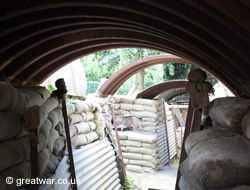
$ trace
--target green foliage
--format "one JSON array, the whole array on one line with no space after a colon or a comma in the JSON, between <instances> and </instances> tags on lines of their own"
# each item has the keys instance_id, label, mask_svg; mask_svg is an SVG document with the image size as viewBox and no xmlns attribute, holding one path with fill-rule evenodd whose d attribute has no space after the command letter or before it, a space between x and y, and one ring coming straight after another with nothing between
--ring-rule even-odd
<instances>
[{"instance_id":1,"label":"green foliage","mask_svg":"<svg viewBox=\"0 0 250 190\"><path fill-rule=\"evenodd\" d=\"M140 183L138 179L137 179L133 176L129 174L127 174L127 177L124 185L123 186L122 190L138 190L142 189L140 187Z\"/></svg>"},{"instance_id":2,"label":"green foliage","mask_svg":"<svg viewBox=\"0 0 250 190\"><path fill-rule=\"evenodd\" d=\"M99 82L97 81L87 81L87 85L88 87L86 93L86 94L95 93L99 84Z\"/></svg>"},{"instance_id":3,"label":"green foliage","mask_svg":"<svg viewBox=\"0 0 250 190\"><path fill-rule=\"evenodd\" d=\"M52 92L56 90L55 87L51 86L53 85L48 85L47 88L50 92Z\"/></svg>"}]
</instances>

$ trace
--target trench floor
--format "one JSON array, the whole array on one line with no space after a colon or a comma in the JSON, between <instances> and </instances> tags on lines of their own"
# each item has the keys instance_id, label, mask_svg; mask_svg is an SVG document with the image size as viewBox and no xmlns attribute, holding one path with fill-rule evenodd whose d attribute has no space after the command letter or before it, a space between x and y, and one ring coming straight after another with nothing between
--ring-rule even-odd
<instances>
[{"instance_id":1,"label":"trench floor","mask_svg":"<svg viewBox=\"0 0 250 190\"><path fill-rule=\"evenodd\" d=\"M127 171L127 175L128 175L132 176L140 188L142 190L174 190L175 188L178 166L173 164L169 166L167 164L164 168L164 170L158 171L157 172L153 174L147 173L134 173L136 172Z\"/></svg>"}]
</instances>

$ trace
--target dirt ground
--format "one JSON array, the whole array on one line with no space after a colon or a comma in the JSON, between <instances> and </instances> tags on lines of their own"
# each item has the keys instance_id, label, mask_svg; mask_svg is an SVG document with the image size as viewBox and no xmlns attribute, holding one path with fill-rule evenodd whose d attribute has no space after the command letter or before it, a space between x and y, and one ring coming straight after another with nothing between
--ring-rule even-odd
<instances>
[{"instance_id":1,"label":"dirt ground","mask_svg":"<svg viewBox=\"0 0 250 190\"><path fill-rule=\"evenodd\" d=\"M178 166L172 165L168 166L168 165L163 168L165 169L161 171L157 171L155 174L145 173L138 173L127 171L127 174L133 176L134 178L139 184L141 188L141 190L157 189L158 190L174 190L175 188L176 179L178 168Z\"/></svg>"}]
</instances>

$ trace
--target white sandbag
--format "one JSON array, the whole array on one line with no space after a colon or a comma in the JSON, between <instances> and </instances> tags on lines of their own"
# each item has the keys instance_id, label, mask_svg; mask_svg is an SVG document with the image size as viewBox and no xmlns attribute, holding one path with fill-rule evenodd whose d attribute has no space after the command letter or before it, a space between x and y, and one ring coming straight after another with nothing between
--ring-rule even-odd
<instances>
[{"instance_id":1,"label":"white sandbag","mask_svg":"<svg viewBox=\"0 0 250 190\"><path fill-rule=\"evenodd\" d=\"M26 110L27 106L25 98L25 96L18 91L18 90L7 83L3 82L0 82L0 111L3 112L11 112L18 115L22 115Z\"/></svg>"},{"instance_id":2,"label":"white sandbag","mask_svg":"<svg viewBox=\"0 0 250 190\"><path fill-rule=\"evenodd\" d=\"M109 106L108 105L104 105L102 108L102 113L108 113L109 109Z\"/></svg>"},{"instance_id":3,"label":"white sandbag","mask_svg":"<svg viewBox=\"0 0 250 190\"><path fill-rule=\"evenodd\" d=\"M61 121L56 125L55 130L57 130L58 131L60 136L62 136L64 131L64 126L62 121Z\"/></svg>"},{"instance_id":4,"label":"white sandbag","mask_svg":"<svg viewBox=\"0 0 250 190\"><path fill-rule=\"evenodd\" d=\"M111 97L113 98L112 99L115 104L118 104L120 101L120 97L116 95Z\"/></svg>"},{"instance_id":5,"label":"white sandbag","mask_svg":"<svg viewBox=\"0 0 250 190\"><path fill-rule=\"evenodd\" d=\"M120 105L120 109L124 110L128 110L128 111L132 110L133 106L132 108L132 104L128 104L122 103Z\"/></svg>"},{"instance_id":6,"label":"white sandbag","mask_svg":"<svg viewBox=\"0 0 250 190\"><path fill-rule=\"evenodd\" d=\"M98 133L97 133L93 131L89 132L91 133L83 134L79 134L71 138L72 145L76 147L78 146L85 145L99 139L99 137Z\"/></svg>"},{"instance_id":7,"label":"white sandbag","mask_svg":"<svg viewBox=\"0 0 250 190\"><path fill-rule=\"evenodd\" d=\"M156 106L151 106L143 105L143 109L146 111L153 112L153 113L157 113L157 111L158 111Z\"/></svg>"},{"instance_id":8,"label":"white sandbag","mask_svg":"<svg viewBox=\"0 0 250 190\"><path fill-rule=\"evenodd\" d=\"M126 164L126 169L130 171L141 173L145 172L144 171L142 167L141 166L133 165L128 164L127 166Z\"/></svg>"},{"instance_id":9,"label":"white sandbag","mask_svg":"<svg viewBox=\"0 0 250 190\"><path fill-rule=\"evenodd\" d=\"M25 97L27 105L27 107L31 107L35 105L41 106L44 102L43 98L39 92L35 91L31 91L31 90L27 88L28 89L23 88L25 89L20 88L22 89L19 88L18 91L19 89L20 93L22 93Z\"/></svg>"},{"instance_id":10,"label":"white sandbag","mask_svg":"<svg viewBox=\"0 0 250 190\"><path fill-rule=\"evenodd\" d=\"M150 167L143 167L143 171L147 173L151 173L154 174L156 172L155 169L154 169Z\"/></svg>"},{"instance_id":11,"label":"white sandbag","mask_svg":"<svg viewBox=\"0 0 250 190\"><path fill-rule=\"evenodd\" d=\"M76 108L75 107L73 104L68 102L66 105L67 111L67 115L70 115L74 113Z\"/></svg>"},{"instance_id":12,"label":"white sandbag","mask_svg":"<svg viewBox=\"0 0 250 190\"><path fill-rule=\"evenodd\" d=\"M142 118L141 121L144 122L157 122L157 118Z\"/></svg>"},{"instance_id":13,"label":"white sandbag","mask_svg":"<svg viewBox=\"0 0 250 190\"><path fill-rule=\"evenodd\" d=\"M17 164L19 164L29 158L30 154L29 155L30 149L30 140L29 136L26 136L18 139L6 141L0 143L0 151L2 156L1 157L0 168L0 172L8 168Z\"/></svg>"},{"instance_id":14,"label":"white sandbag","mask_svg":"<svg viewBox=\"0 0 250 190\"><path fill-rule=\"evenodd\" d=\"M127 96L121 95L117 95L120 99L120 103L134 104L135 99Z\"/></svg>"},{"instance_id":15,"label":"white sandbag","mask_svg":"<svg viewBox=\"0 0 250 190\"><path fill-rule=\"evenodd\" d=\"M152 149L154 149L156 145L155 143L142 143L142 147Z\"/></svg>"},{"instance_id":16,"label":"white sandbag","mask_svg":"<svg viewBox=\"0 0 250 190\"><path fill-rule=\"evenodd\" d=\"M128 139L128 135L126 133L119 131L118 130L118 135L120 140L127 140Z\"/></svg>"},{"instance_id":17,"label":"white sandbag","mask_svg":"<svg viewBox=\"0 0 250 190\"><path fill-rule=\"evenodd\" d=\"M52 155L51 151L47 148L44 149L40 152L38 154L38 169L39 175L38 173L39 177L44 171Z\"/></svg>"},{"instance_id":18,"label":"white sandbag","mask_svg":"<svg viewBox=\"0 0 250 190\"><path fill-rule=\"evenodd\" d=\"M61 107L57 107L59 108L56 108L49 113L48 114L48 118L51 122L52 124L52 128L54 128L59 122L63 118L62 111Z\"/></svg>"},{"instance_id":19,"label":"white sandbag","mask_svg":"<svg viewBox=\"0 0 250 190\"><path fill-rule=\"evenodd\" d=\"M17 115L10 112L0 112L0 141L2 141L10 139L16 135L17 135L20 130L21 130L22 126L22 124L20 116Z\"/></svg>"},{"instance_id":20,"label":"white sandbag","mask_svg":"<svg viewBox=\"0 0 250 190\"><path fill-rule=\"evenodd\" d=\"M71 137L75 136L77 134L83 134L87 133L91 131L91 129L88 123L86 122L82 122L72 125L69 126L70 136ZM66 137L65 131L63 135Z\"/></svg>"},{"instance_id":21,"label":"white sandbag","mask_svg":"<svg viewBox=\"0 0 250 190\"><path fill-rule=\"evenodd\" d=\"M121 113L121 111L119 110L115 110L113 111L114 115L120 115ZM109 114L111 115L111 110Z\"/></svg>"},{"instance_id":22,"label":"white sandbag","mask_svg":"<svg viewBox=\"0 0 250 190\"><path fill-rule=\"evenodd\" d=\"M155 118L155 119L159 116L155 113L146 111L141 112L137 111L130 111L130 113L131 115L136 117L139 118Z\"/></svg>"},{"instance_id":23,"label":"white sandbag","mask_svg":"<svg viewBox=\"0 0 250 190\"><path fill-rule=\"evenodd\" d=\"M121 154L123 155L123 157L128 159L131 160L142 160L143 159L143 155L142 154L134 153L129 153L125 152Z\"/></svg>"},{"instance_id":24,"label":"white sandbag","mask_svg":"<svg viewBox=\"0 0 250 190\"><path fill-rule=\"evenodd\" d=\"M4 171L0 173L0 189L3 190L11 190L22 189L22 186L25 186L25 180L23 185L21 182L21 179L30 179L31 177L31 166L30 162L26 161L25 161L20 164L19 164L7 169ZM13 178L13 182L12 184L8 184L6 183L6 179L8 178L11 177ZM25 189L24 187L23 189Z\"/></svg>"},{"instance_id":25,"label":"white sandbag","mask_svg":"<svg viewBox=\"0 0 250 190\"><path fill-rule=\"evenodd\" d=\"M115 110L121 109L120 108L120 106L122 105L118 104L114 104L112 105Z\"/></svg>"},{"instance_id":26,"label":"white sandbag","mask_svg":"<svg viewBox=\"0 0 250 190\"><path fill-rule=\"evenodd\" d=\"M156 155L156 150L150 149L139 147L126 147L127 151L128 152L135 153L146 154L154 156Z\"/></svg>"},{"instance_id":27,"label":"white sandbag","mask_svg":"<svg viewBox=\"0 0 250 190\"><path fill-rule=\"evenodd\" d=\"M82 115L80 114L72 114L68 116L68 120L70 125L73 124L81 122L83 119Z\"/></svg>"},{"instance_id":28,"label":"white sandbag","mask_svg":"<svg viewBox=\"0 0 250 190\"><path fill-rule=\"evenodd\" d=\"M66 145L65 140L65 138L61 136L59 138L55 140L53 148L53 154L57 156L60 156L58 155L63 154L64 149Z\"/></svg>"},{"instance_id":29,"label":"white sandbag","mask_svg":"<svg viewBox=\"0 0 250 190\"><path fill-rule=\"evenodd\" d=\"M89 106L85 101L79 100L77 100L70 103L74 104L75 108L75 113L88 112L89 110Z\"/></svg>"},{"instance_id":30,"label":"white sandbag","mask_svg":"<svg viewBox=\"0 0 250 190\"><path fill-rule=\"evenodd\" d=\"M38 152L39 152L45 148L47 146L48 142L49 135L51 128L52 130L52 125L50 121L47 119L40 128L40 130L38 134L39 141L38 146Z\"/></svg>"},{"instance_id":31,"label":"white sandbag","mask_svg":"<svg viewBox=\"0 0 250 190\"><path fill-rule=\"evenodd\" d=\"M158 106L160 103L159 102L155 100L143 99L135 99L134 104L137 104L151 106Z\"/></svg>"},{"instance_id":32,"label":"white sandbag","mask_svg":"<svg viewBox=\"0 0 250 190\"><path fill-rule=\"evenodd\" d=\"M128 116L126 115L131 115L129 111L125 110L120 110L120 114L123 115Z\"/></svg>"},{"instance_id":33,"label":"white sandbag","mask_svg":"<svg viewBox=\"0 0 250 190\"><path fill-rule=\"evenodd\" d=\"M101 112L95 112L94 114L94 118L95 120L104 121L105 120Z\"/></svg>"},{"instance_id":34,"label":"white sandbag","mask_svg":"<svg viewBox=\"0 0 250 190\"><path fill-rule=\"evenodd\" d=\"M139 147L143 146L142 145L142 143L138 141L123 140L120 140L120 144L123 146Z\"/></svg>"},{"instance_id":35,"label":"white sandbag","mask_svg":"<svg viewBox=\"0 0 250 190\"><path fill-rule=\"evenodd\" d=\"M132 109L130 110L137 111L144 111L144 109L143 105L136 104L132 104Z\"/></svg>"},{"instance_id":36,"label":"white sandbag","mask_svg":"<svg viewBox=\"0 0 250 190\"><path fill-rule=\"evenodd\" d=\"M151 155L144 155L146 154L142 155L142 160L145 160L155 164L157 164L157 161L155 157Z\"/></svg>"},{"instance_id":37,"label":"white sandbag","mask_svg":"<svg viewBox=\"0 0 250 190\"><path fill-rule=\"evenodd\" d=\"M189 135L186 140L185 143L185 149L187 153L188 155L194 146L195 147L198 144L202 142L208 141L212 139L222 138L229 137L238 136L239 134L234 132L234 131L219 129L207 129L209 130L204 130L195 132Z\"/></svg>"},{"instance_id":38,"label":"white sandbag","mask_svg":"<svg viewBox=\"0 0 250 190\"><path fill-rule=\"evenodd\" d=\"M57 97L50 97L44 102L45 103L41 105L40 109L44 109L48 114L50 112L59 106L59 101Z\"/></svg>"},{"instance_id":39,"label":"white sandbag","mask_svg":"<svg viewBox=\"0 0 250 190\"><path fill-rule=\"evenodd\" d=\"M128 137L128 140L138 141L148 143L153 143L157 141L157 136L155 135L144 134L136 132L129 131L127 132L128 131L124 132Z\"/></svg>"},{"instance_id":40,"label":"white sandbag","mask_svg":"<svg viewBox=\"0 0 250 190\"><path fill-rule=\"evenodd\" d=\"M248 111L245 115L242 120L242 130L244 135L249 139L250 139L250 110L248 110Z\"/></svg>"},{"instance_id":41,"label":"white sandbag","mask_svg":"<svg viewBox=\"0 0 250 190\"><path fill-rule=\"evenodd\" d=\"M94 112L100 112L101 113L102 112L102 108L98 102L92 102L93 108L92 107L92 112L96 113Z\"/></svg>"},{"instance_id":42,"label":"white sandbag","mask_svg":"<svg viewBox=\"0 0 250 190\"><path fill-rule=\"evenodd\" d=\"M93 130L97 130L102 129L107 125L105 125L105 121L94 120L95 128L91 129ZM92 121L91 123L93 123Z\"/></svg>"},{"instance_id":43,"label":"white sandbag","mask_svg":"<svg viewBox=\"0 0 250 190\"><path fill-rule=\"evenodd\" d=\"M50 151L52 152L53 150L53 148L55 140L59 138L59 134L58 131L57 131L54 129L52 129L49 134L48 143L48 145L47 145Z\"/></svg>"},{"instance_id":44,"label":"white sandbag","mask_svg":"<svg viewBox=\"0 0 250 190\"><path fill-rule=\"evenodd\" d=\"M84 121L89 121L94 119L94 114L92 112L89 112L85 113L85 116Z\"/></svg>"},{"instance_id":45,"label":"white sandbag","mask_svg":"<svg viewBox=\"0 0 250 190\"><path fill-rule=\"evenodd\" d=\"M241 132L242 130L242 119L248 110L250 106L250 100L238 97L227 97L223 98L218 98L212 101L210 106L209 109L209 115L213 122L215 127L219 128L222 127L232 129Z\"/></svg>"},{"instance_id":46,"label":"white sandbag","mask_svg":"<svg viewBox=\"0 0 250 190\"><path fill-rule=\"evenodd\" d=\"M121 146L122 153L123 152L127 152L127 147Z\"/></svg>"},{"instance_id":47,"label":"white sandbag","mask_svg":"<svg viewBox=\"0 0 250 190\"><path fill-rule=\"evenodd\" d=\"M97 124L96 126L95 122L91 121L86 122L89 124L91 130L93 131L97 129Z\"/></svg>"},{"instance_id":48,"label":"white sandbag","mask_svg":"<svg viewBox=\"0 0 250 190\"><path fill-rule=\"evenodd\" d=\"M52 155L50 159L46 168L47 172L48 173L47 176L48 176L48 174L52 174L54 174L58 165L59 165L59 161L57 157L54 155Z\"/></svg>"},{"instance_id":49,"label":"white sandbag","mask_svg":"<svg viewBox=\"0 0 250 190\"><path fill-rule=\"evenodd\" d=\"M132 165L137 165L145 167L150 167L151 168L156 169L156 165L148 161L144 160L129 160L128 163Z\"/></svg>"},{"instance_id":50,"label":"white sandbag","mask_svg":"<svg viewBox=\"0 0 250 190\"><path fill-rule=\"evenodd\" d=\"M157 123L153 122L141 122L141 125L144 127L152 127L152 128L156 127Z\"/></svg>"}]
</instances>

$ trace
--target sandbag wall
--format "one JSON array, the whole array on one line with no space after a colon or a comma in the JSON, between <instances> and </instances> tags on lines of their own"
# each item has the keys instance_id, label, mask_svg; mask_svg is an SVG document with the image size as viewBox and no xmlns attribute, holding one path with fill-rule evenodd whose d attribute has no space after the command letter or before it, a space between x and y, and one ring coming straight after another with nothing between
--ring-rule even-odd
<instances>
[{"instance_id":1,"label":"sandbag wall","mask_svg":"<svg viewBox=\"0 0 250 190\"><path fill-rule=\"evenodd\" d=\"M159 150L156 145L157 141L157 136L153 134L140 132L130 131L125 131L123 132L119 131L119 137L124 161L127 170L141 173L145 172L150 173L154 173L158 170L160 170L164 167L160 164L159 154Z\"/></svg>"},{"instance_id":2,"label":"sandbag wall","mask_svg":"<svg viewBox=\"0 0 250 190\"><path fill-rule=\"evenodd\" d=\"M48 168L47 165L52 160L57 160L57 157L52 158L55 153L54 148L54 142L59 139L59 134L55 129L55 128L62 117L62 113L57 98L50 97L51 93L46 89L42 87L23 87L15 88L8 84L1 81L0 86L0 131L1 129L0 138L1 163L0 174L0 189L16 189L16 184L6 185L6 177L13 177L14 181L18 178L31 178L30 148L30 141L29 132L24 129L24 124L23 117L25 112L31 107L36 105L41 107L39 109L40 121L40 125L38 129L38 138L39 142L38 147L38 167L39 177L47 176L50 172L54 172L50 170L55 170L56 166L54 162ZM46 166L47 170L45 172Z\"/></svg>"},{"instance_id":3,"label":"sandbag wall","mask_svg":"<svg viewBox=\"0 0 250 190\"><path fill-rule=\"evenodd\" d=\"M194 132L188 136L185 142L185 148L188 156L180 165L180 171L182 176L179 183L180 190L193 190L191 189L202 190L222 189L225 190L246 190L250 189L250 137L249 133L250 129L250 100L238 97L227 97L225 98L217 98L210 103L209 114L206 120L210 122L203 122L205 130Z\"/></svg>"},{"instance_id":4,"label":"sandbag wall","mask_svg":"<svg viewBox=\"0 0 250 190\"><path fill-rule=\"evenodd\" d=\"M168 136L172 134L171 139L173 142L167 142L167 133L165 124L172 129L173 132L174 126L173 122L169 122L172 120L172 115L168 108L167 104L165 104L166 114L166 124L165 122L164 109L164 105L163 107L164 101L162 100L158 100L138 99L134 99L122 96L113 96L114 104L114 113L116 116L125 115L123 116L129 115L137 118L140 122L141 128L137 129L139 131L157 136L157 141L155 146L158 151L159 156L161 165L166 165L170 160L176 153L176 141L174 133L169 134ZM171 143L171 155L169 155L169 144ZM168 126L169 123L172 125ZM160 167L155 167L156 168L162 168Z\"/></svg>"}]
</instances>

